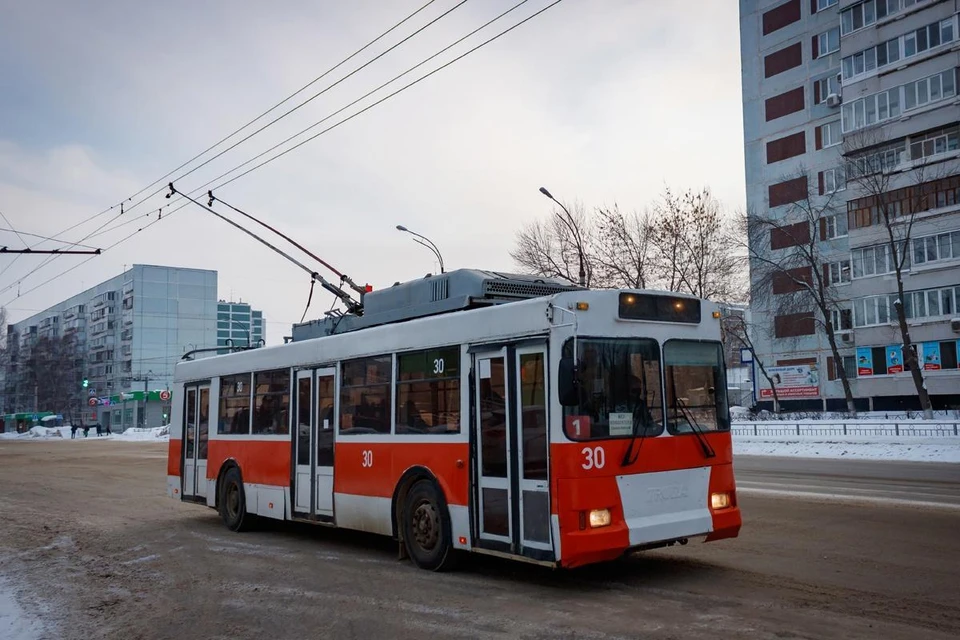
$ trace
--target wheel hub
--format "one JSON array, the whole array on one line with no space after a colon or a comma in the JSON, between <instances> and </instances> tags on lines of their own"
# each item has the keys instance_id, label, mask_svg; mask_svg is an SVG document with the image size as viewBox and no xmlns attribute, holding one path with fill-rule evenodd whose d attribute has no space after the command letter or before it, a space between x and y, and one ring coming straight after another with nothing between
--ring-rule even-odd
<instances>
[{"instance_id":1,"label":"wheel hub","mask_svg":"<svg viewBox=\"0 0 960 640\"><path fill-rule=\"evenodd\" d=\"M439 520L439 515L435 506L428 502L423 502L416 507L413 513L413 529L414 537L419 547L427 551L431 550L437 546L440 531Z\"/></svg>"},{"instance_id":2,"label":"wheel hub","mask_svg":"<svg viewBox=\"0 0 960 640\"><path fill-rule=\"evenodd\" d=\"M235 485L231 485L228 490L227 495L227 508L228 512L231 516L235 516L239 511L239 490Z\"/></svg>"}]
</instances>

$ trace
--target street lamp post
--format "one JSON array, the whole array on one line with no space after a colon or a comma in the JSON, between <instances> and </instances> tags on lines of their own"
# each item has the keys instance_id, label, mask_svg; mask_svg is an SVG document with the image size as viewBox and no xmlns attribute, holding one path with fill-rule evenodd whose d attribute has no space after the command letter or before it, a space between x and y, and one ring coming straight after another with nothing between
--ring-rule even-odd
<instances>
[{"instance_id":1,"label":"street lamp post","mask_svg":"<svg viewBox=\"0 0 960 640\"><path fill-rule=\"evenodd\" d=\"M410 230L402 225L397 225L396 229L402 232L410 233L413 237L414 241L431 250L437 258L439 262L441 274L445 272L444 263L439 250L434 243L424 236Z\"/></svg>"},{"instance_id":2,"label":"street lamp post","mask_svg":"<svg viewBox=\"0 0 960 640\"><path fill-rule=\"evenodd\" d=\"M567 226L573 236L577 248L579 263L579 285L585 288L585 272L581 238L575 227L575 223L572 216L565 206L559 201L544 187L540 187L539 191L558 205L559 205L566 215L566 219L562 216L558 216L561 221Z\"/></svg>"}]
</instances>

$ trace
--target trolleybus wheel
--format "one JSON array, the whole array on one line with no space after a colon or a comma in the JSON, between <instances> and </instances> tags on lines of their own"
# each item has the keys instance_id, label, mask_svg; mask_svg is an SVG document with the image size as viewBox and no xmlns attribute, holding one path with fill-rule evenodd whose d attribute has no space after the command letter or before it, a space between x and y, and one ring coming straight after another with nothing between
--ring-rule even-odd
<instances>
[{"instance_id":1,"label":"trolleybus wheel","mask_svg":"<svg viewBox=\"0 0 960 640\"><path fill-rule=\"evenodd\" d=\"M455 551L452 544L451 527L446 507L434 482L424 479L416 482L408 493L404 504L403 525L404 542L407 552L417 567L434 571L440 571L452 568L455 558Z\"/></svg>"},{"instance_id":2,"label":"trolleybus wheel","mask_svg":"<svg viewBox=\"0 0 960 640\"><path fill-rule=\"evenodd\" d=\"M235 467L231 467L226 472L221 483L219 505L220 515L229 529L236 532L250 530L253 518L246 510L245 495L239 470Z\"/></svg>"}]
</instances>

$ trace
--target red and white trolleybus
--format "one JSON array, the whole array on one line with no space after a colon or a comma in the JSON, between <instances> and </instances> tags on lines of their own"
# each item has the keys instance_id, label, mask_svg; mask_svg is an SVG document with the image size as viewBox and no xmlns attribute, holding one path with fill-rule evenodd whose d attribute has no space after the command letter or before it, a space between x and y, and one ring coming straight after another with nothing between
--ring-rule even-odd
<instances>
[{"instance_id":1,"label":"red and white trolleybus","mask_svg":"<svg viewBox=\"0 0 960 640\"><path fill-rule=\"evenodd\" d=\"M629 551L738 536L741 522L735 487L718 306L683 295L644 291L562 290L556 293L336 333L341 318L327 318L325 334L280 345L179 362L176 368L168 463L168 495L217 509L229 529L243 531L258 517L303 521L393 536L417 566L434 570L447 567L460 551L487 553L561 567L574 567L614 559ZM433 298L447 291L433 282Z\"/></svg>"}]
</instances>

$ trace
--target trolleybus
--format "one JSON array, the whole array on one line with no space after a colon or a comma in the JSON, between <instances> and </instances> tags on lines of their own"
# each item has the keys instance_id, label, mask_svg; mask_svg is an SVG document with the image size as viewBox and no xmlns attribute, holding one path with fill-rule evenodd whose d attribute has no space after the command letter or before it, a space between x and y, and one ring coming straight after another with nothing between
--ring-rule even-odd
<instances>
[{"instance_id":1,"label":"trolleybus","mask_svg":"<svg viewBox=\"0 0 960 640\"><path fill-rule=\"evenodd\" d=\"M709 301L663 292L575 290L468 310L456 311L222 355L182 361L176 367L167 475L169 497L215 508L231 531L247 530L258 518L301 521L392 536L416 566L431 570L445 569L463 552L491 554L558 567L574 567L615 559L631 551L736 537L742 524L735 485L718 306Z\"/></svg>"}]
</instances>

